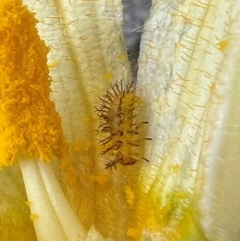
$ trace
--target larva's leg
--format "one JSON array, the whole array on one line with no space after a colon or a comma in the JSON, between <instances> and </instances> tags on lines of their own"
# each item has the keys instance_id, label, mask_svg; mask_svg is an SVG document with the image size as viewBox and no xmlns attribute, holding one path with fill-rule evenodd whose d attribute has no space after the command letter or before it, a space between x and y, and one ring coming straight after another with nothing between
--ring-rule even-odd
<instances>
[{"instance_id":1,"label":"larva's leg","mask_svg":"<svg viewBox=\"0 0 240 241\"><path fill-rule=\"evenodd\" d=\"M149 162L149 160L144 157L140 154L135 152L132 153L132 154L141 159L147 162Z\"/></svg>"},{"instance_id":2,"label":"larva's leg","mask_svg":"<svg viewBox=\"0 0 240 241\"><path fill-rule=\"evenodd\" d=\"M137 146L141 146L139 144L134 142L134 140L131 141L131 142L127 140L126 143L129 145L139 147Z\"/></svg>"},{"instance_id":3,"label":"larva's leg","mask_svg":"<svg viewBox=\"0 0 240 241\"><path fill-rule=\"evenodd\" d=\"M116 159L116 160L108 162L105 164L105 169L110 169L111 168L119 162L121 161L118 159Z\"/></svg>"},{"instance_id":4,"label":"larva's leg","mask_svg":"<svg viewBox=\"0 0 240 241\"><path fill-rule=\"evenodd\" d=\"M139 161L137 160L132 158L124 159L122 159L124 158L120 159L120 163L123 165L133 165Z\"/></svg>"},{"instance_id":5,"label":"larva's leg","mask_svg":"<svg viewBox=\"0 0 240 241\"><path fill-rule=\"evenodd\" d=\"M112 137L112 135L109 136L104 139L99 141L101 145L105 146L107 143L111 141Z\"/></svg>"},{"instance_id":6,"label":"larva's leg","mask_svg":"<svg viewBox=\"0 0 240 241\"><path fill-rule=\"evenodd\" d=\"M135 130L127 130L126 132L127 134L138 135L139 133Z\"/></svg>"},{"instance_id":7,"label":"larva's leg","mask_svg":"<svg viewBox=\"0 0 240 241\"><path fill-rule=\"evenodd\" d=\"M122 145L123 144L122 141L117 141L114 143L115 144L111 146L104 151L101 152L102 157L105 153L106 153L111 150L118 150Z\"/></svg>"},{"instance_id":8,"label":"larva's leg","mask_svg":"<svg viewBox=\"0 0 240 241\"><path fill-rule=\"evenodd\" d=\"M137 123L135 129L137 130L141 127L146 124L148 124L148 122L144 121Z\"/></svg>"}]
</instances>

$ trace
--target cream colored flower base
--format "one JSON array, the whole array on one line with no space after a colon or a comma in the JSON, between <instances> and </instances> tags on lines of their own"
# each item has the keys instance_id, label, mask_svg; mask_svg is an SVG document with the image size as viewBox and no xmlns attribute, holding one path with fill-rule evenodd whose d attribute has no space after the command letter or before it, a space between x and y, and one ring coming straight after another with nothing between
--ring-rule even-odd
<instances>
[{"instance_id":1,"label":"cream colored flower base","mask_svg":"<svg viewBox=\"0 0 240 241\"><path fill-rule=\"evenodd\" d=\"M31 218L33 221L38 241L51 241L55 240L62 241L67 241L84 240L86 233L81 223L73 211L62 191L51 167L50 164L39 161L25 160L19 161L26 189L28 200L27 204L29 205L31 212Z\"/></svg>"}]
</instances>

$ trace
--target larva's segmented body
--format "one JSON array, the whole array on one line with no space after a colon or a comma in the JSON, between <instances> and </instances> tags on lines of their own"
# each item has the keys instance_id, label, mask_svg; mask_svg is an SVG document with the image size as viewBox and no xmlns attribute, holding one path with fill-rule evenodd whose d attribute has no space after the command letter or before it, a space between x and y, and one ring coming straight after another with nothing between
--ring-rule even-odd
<instances>
[{"instance_id":1,"label":"larva's segmented body","mask_svg":"<svg viewBox=\"0 0 240 241\"><path fill-rule=\"evenodd\" d=\"M99 132L101 136L100 145L103 147L101 153L103 155L110 159L106 164L106 169L110 168L119 163L123 165L133 165L141 159L148 161L148 160L140 155L140 149L141 143L145 140L151 140L151 138L139 138L139 131L143 124L147 124L147 122L134 123L137 114L137 110L141 103L141 99L134 94L135 90L132 83L128 84L124 87L122 81L113 85L107 90L107 94L102 98L100 98L101 103L100 108L96 108L98 115L100 119Z\"/></svg>"}]
</instances>

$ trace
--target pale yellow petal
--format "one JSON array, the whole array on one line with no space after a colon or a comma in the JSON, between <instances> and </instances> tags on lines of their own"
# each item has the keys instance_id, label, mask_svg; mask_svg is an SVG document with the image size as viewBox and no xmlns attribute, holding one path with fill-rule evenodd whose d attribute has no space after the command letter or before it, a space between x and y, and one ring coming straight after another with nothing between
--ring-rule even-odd
<instances>
[{"instance_id":1,"label":"pale yellow petal","mask_svg":"<svg viewBox=\"0 0 240 241\"><path fill-rule=\"evenodd\" d=\"M38 27L40 35L51 49L49 55L49 64L53 80L52 87L53 92L52 97L63 120L63 129L72 146L72 159L63 162L60 167L56 165L59 180L67 196L83 224L88 230L93 224L103 237L109 237L118 240L126 237L127 229L125 219L133 214L123 210L127 210L127 205L124 188L125 183L131 182L122 169L119 175L119 182L115 174L104 170L104 159L99 158L98 142L95 130L97 129L99 122L94 107L100 104L98 97L104 95L109 84L123 79L123 83L131 81L129 64L127 60L126 49L124 45L122 31L122 5L120 1L105 0L101 1L25 1L25 3L34 11L39 22ZM135 174L132 184L136 183L137 175Z\"/></svg>"},{"instance_id":2,"label":"pale yellow petal","mask_svg":"<svg viewBox=\"0 0 240 241\"><path fill-rule=\"evenodd\" d=\"M92 141L95 117L93 108L98 102L98 96L101 96L110 82L114 82L122 78L126 79L130 78L129 65L127 61L126 49L123 43L123 38L121 30L122 26L122 6L120 1L105 0L103 1L67 1L62 0L54 1L46 1L24 0L29 8L36 12L36 16L39 21L38 28L40 35L51 49L48 56L51 75L53 79L52 88L53 92L52 96L57 105L57 109L63 118L63 122L64 130L70 141L88 140Z\"/></svg>"},{"instance_id":3,"label":"pale yellow petal","mask_svg":"<svg viewBox=\"0 0 240 241\"><path fill-rule=\"evenodd\" d=\"M162 240L226 240L238 240L239 222L238 214L240 199L239 193L235 190L239 182L237 144L239 137L239 117L237 104L240 100L238 95L239 87L239 20L238 15L240 5L239 1L175 1L171 4L160 0L154 2L149 20L147 21L142 39L139 72L140 93L147 102L145 116L149 116L150 128L149 132L154 141L147 146L148 158L152 163L142 170L142 179L140 185L143 197L138 208L142 213L152 210L151 214L142 215L140 225L154 231L152 237L162 237Z\"/></svg>"}]
</instances>

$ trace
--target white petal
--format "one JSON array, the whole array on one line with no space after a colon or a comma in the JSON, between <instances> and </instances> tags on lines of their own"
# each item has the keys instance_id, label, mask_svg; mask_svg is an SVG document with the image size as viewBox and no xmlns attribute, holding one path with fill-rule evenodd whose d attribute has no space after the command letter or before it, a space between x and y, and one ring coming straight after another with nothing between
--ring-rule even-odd
<instances>
[{"instance_id":1,"label":"white petal","mask_svg":"<svg viewBox=\"0 0 240 241\"><path fill-rule=\"evenodd\" d=\"M154 191L160 195L160 208L176 199L176 193L183 192L188 197L178 203L173 213L179 218L191 205L195 205L196 212L200 212L198 218L202 217L202 224L206 235L211 240L239 240L239 218L240 194L236 189L239 178L238 156L236 144L239 139L239 129L240 117L238 113L239 91L239 20L238 16L240 5L240 1L189 1L155 1L151 10L151 15L146 24L141 44L141 51L139 71L140 92L147 103L146 112L151 126L149 132L154 141L148 145L148 155L151 165L143 170L143 189L146 193ZM172 170L177 166L177 173ZM202 198L201 204L197 206Z\"/></svg>"}]
</instances>

